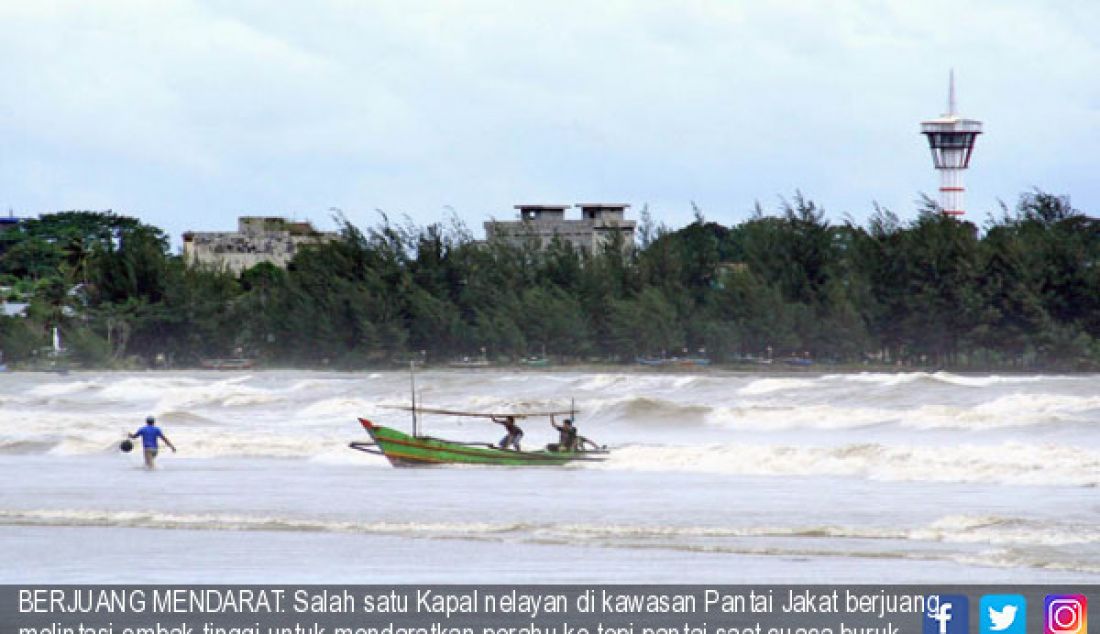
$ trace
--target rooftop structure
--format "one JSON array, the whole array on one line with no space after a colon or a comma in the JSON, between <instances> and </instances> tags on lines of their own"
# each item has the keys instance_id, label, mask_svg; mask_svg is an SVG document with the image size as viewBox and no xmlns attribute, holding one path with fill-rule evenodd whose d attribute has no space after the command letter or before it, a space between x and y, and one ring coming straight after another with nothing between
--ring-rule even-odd
<instances>
[{"instance_id":1,"label":"rooftop structure","mask_svg":"<svg viewBox=\"0 0 1100 634\"><path fill-rule=\"evenodd\" d=\"M531 246L544 250L556 239L569 244L579 251L594 253L618 237L625 248L632 248L636 221L624 219L625 211L631 205L624 203L579 203L573 206L580 209L580 219L568 219L564 216L570 205L523 204L514 206L519 212L519 219L514 221L489 221L484 224L487 240L492 241L501 241L520 248Z\"/></svg>"},{"instance_id":2,"label":"rooftop structure","mask_svg":"<svg viewBox=\"0 0 1100 634\"><path fill-rule=\"evenodd\" d=\"M338 238L338 233L317 231L309 222L288 220L281 217L248 216L238 218L238 232L187 232L183 234L183 254L186 261L191 264L225 268L237 274L262 262L267 262L284 269L302 247L326 242Z\"/></svg>"},{"instance_id":3,"label":"rooftop structure","mask_svg":"<svg viewBox=\"0 0 1100 634\"><path fill-rule=\"evenodd\" d=\"M3 254L11 244L11 240L6 240L1 237L10 231L16 231L24 219L15 216L10 209L7 216L0 216L0 254Z\"/></svg>"},{"instance_id":4,"label":"rooftop structure","mask_svg":"<svg viewBox=\"0 0 1100 634\"><path fill-rule=\"evenodd\" d=\"M10 208L7 216L0 216L0 232L3 232L7 230L16 228L22 223L23 219L15 216Z\"/></svg>"},{"instance_id":5,"label":"rooftop structure","mask_svg":"<svg viewBox=\"0 0 1100 634\"><path fill-rule=\"evenodd\" d=\"M965 212L964 197L963 172L969 165L977 135L982 133L982 123L977 120L963 118L958 115L956 107L954 75L952 70L949 81L947 112L938 118L924 121L921 125L921 133L927 137L936 170L940 173L939 204L943 213L954 216L962 216Z\"/></svg>"}]
</instances>

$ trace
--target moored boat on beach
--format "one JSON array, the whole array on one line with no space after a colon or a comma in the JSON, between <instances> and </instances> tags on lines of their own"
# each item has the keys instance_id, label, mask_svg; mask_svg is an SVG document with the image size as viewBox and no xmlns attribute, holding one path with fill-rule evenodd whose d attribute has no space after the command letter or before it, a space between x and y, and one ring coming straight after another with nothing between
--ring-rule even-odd
<instances>
[{"instance_id":1,"label":"moored boat on beach","mask_svg":"<svg viewBox=\"0 0 1100 634\"><path fill-rule=\"evenodd\" d=\"M212 370L222 370L226 371L252 369L255 365L255 360L250 358L205 358L200 360L200 364L202 368Z\"/></svg>"}]
</instances>

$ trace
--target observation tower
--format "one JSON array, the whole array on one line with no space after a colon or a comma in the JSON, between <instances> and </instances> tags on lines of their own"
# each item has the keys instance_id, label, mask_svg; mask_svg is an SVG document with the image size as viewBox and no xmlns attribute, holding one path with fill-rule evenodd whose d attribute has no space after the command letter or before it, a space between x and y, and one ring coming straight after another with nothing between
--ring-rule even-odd
<instances>
[{"instance_id":1,"label":"observation tower","mask_svg":"<svg viewBox=\"0 0 1100 634\"><path fill-rule=\"evenodd\" d=\"M923 121L921 125L921 133L927 136L935 168L940 173L939 203L942 213L953 216L962 216L965 212L964 197L963 172L968 168L977 135L982 134L982 123L977 120L962 118L957 114L956 105L954 75L951 70L949 81L947 112L939 118Z\"/></svg>"}]
</instances>

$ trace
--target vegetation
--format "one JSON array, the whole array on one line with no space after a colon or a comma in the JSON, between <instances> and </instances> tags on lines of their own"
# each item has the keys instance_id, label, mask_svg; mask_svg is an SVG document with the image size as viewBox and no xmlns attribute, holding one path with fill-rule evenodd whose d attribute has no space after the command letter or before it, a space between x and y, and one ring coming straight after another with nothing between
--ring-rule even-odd
<instances>
[{"instance_id":1,"label":"vegetation","mask_svg":"<svg viewBox=\"0 0 1100 634\"><path fill-rule=\"evenodd\" d=\"M705 355L715 362L794 356L834 362L976 369L1100 369L1100 223L1071 208L1068 199L1036 191L979 226L943 216L926 200L916 219L905 223L887 209L877 209L865 226L829 223L820 206L798 194L770 216L758 208L746 222L730 227L707 221L697 209L695 222L677 231L655 225L644 211L636 249L613 244L598 254L578 253L560 242L543 251L476 242L460 223L419 227L383 221L365 232L342 219L342 240L302 250L286 271L264 263L236 276L220 271L190 267L171 253L163 231L112 212L66 212L47 215L0 235L0 283L8 300L24 298L31 303L27 318L0 317L0 346L9 362L26 360L48 343L51 327L58 326L73 358L86 365L152 365L159 359L180 367L238 350L271 363L355 368L423 355L435 362L486 351L492 359L544 354L568 360L632 361L637 356Z\"/></svg>"}]
</instances>

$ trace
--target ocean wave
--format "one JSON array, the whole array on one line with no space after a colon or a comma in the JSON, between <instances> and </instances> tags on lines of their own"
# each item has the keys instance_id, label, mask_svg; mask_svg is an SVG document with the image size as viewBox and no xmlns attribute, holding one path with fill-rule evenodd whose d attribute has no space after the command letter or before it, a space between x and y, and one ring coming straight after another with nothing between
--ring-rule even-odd
<instances>
[{"instance_id":1,"label":"ocean wave","mask_svg":"<svg viewBox=\"0 0 1100 634\"><path fill-rule=\"evenodd\" d=\"M95 381L87 380L82 380L78 381L57 383L48 383L35 386L26 391L28 396L43 399L50 399L54 398L102 388L101 384Z\"/></svg>"},{"instance_id":2,"label":"ocean wave","mask_svg":"<svg viewBox=\"0 0 1100 634\"><path fill-rule=\"evenodd\" d=\"M571 381L572 386L580 392L593 392L603 394L640 393L651 394L661 392L673 392L698 385L714 378L712 377L693 375L650 373L605 373L580 375Z\"/></svg>"},{"instance_id":3,"label":"ocean wave","mask_svg":"<svg viewBox=\"0 0 1100 634\"><path fill-rule=\"evenodd\" d=\"M501 522L440 522L372 521L268 515L204 513L175 513L150 510L0 509L0 525L51 527L111 527L172 530L301 532L391 535L413 538L572 544L599 547L774 556L813 556L957 561L986 566L1039 568L1094 572L1100 569L1094 561L1050 548L1100 543L1100 533L1095 526L1053 526L1049 523L1016 518L948 516L926 526L908 527L854 526L839 525L739 526ZM952 549L914 547L914 542L954 544ZM973 543L993 546L979 551L972 550Z\"/></svg>"},{"instance_id":4,"label":"ocean wave","mask_svg":"<svg viewBox=\"0 0 1100 634\"><path fill-rule=\"evenodd\" d=\"M199 388L210 383L194 377L186 376L168 376L154 375L152 376L130 377L118 379L104 384L94 397L98 399L121 403L130 402L155 400L167 392Z\"/></svg>"},{"instance_id":5,"label":"ocean wave","mask_svg":"<svg viewBox=\"0 0 1100 634\"><path fill-rule=\"evenodd\" d=\"M350 422L347 427L314 431L308 435L265 433L261 435L251 432L220 432L216 434L188 432L172 433L173 441L180 449L179 457L198 458L261 458L312 459L321 454L337 449L353 453L347 446L349 437L359 439L348 432L352 431Z\"/></svg>"},{"instance_id":6,"label":"ocean wave","mask_svg":"<svg viewBox=\"0 0 1100 634\"><path fill-rule=\"evenodd\" d=\"M439 534L450 536L525 533L545 537L557 535L574 540L609 539L613 538L665 540L675 538L815 538L870 540L896 540L968 544L1068 546L1100 543L1100 530L1094 525L1053 525L1048 521L992 516L951 515L940 518L927 525L914 527L856 526L838 524L761 526L757 525L597 524L582 523L361 521L329 518L211 513L180 513L152 510L0 509L0 525L107 526L209 530L389 533L406 535Z\"/></svg>"},{"instance_id":7,"label":"ocean wave","mask_svg":"<svg viewBox=\"0 0 1100 634\"><path fill-rule=\"evenodd\" d=\"M761 405L748 404L738 407L718 407L706 416L706 421L709 425L738 429L772 431L807 428L820 429L845 429L879 425L899 421L905 414L899 411L878 408L837 406L825 404L787 405Z\"/></svg>"},{"instance_id":8,"label":"ocean wave","mask_svg":"<svg viewBox=\"0 0 1100 634\"><path fill-rule=\"evenodd\" d=\"M118 444L126 432L120 426L115 434L105 433L52 433L40 433L36 434L20 433L0 435L0 455L89 455L118 451Z\"/></svg>"},{"instance_id":9,"label":"ocean wave","mask_svg":"<svg viewBox=\"0 0 1100 634\"><path fill-rule=\"evenodd\" d=\"M1031 375L1014 376L1010 375L980 375L958 374L942 371L938 372L872 372L823 374L815 377L768 377L756 379L738 392L744 395L764 394L781 391L825 388L839 384L861 384L885 387L895 387L918 383L939 384L952 386L980 388L1002 385L1029 384L1057 380L1077 380L1077 377L1065 376Z\"/></svg>"},{"instance_id":10,"label":"ocean wave","mask_svg":"<svg viewBox=\"0 0 1100 634\"><path fill-rule=\"evenodd\" d=\"M0 455L15 455L38 454L46 453L56 445L56 442L45 440L0 440Z\"/></svg>"},{"instance_id":11,"label":"ocean wave","mask_svg":"<svg viewBox=\"0 0 1100 634\"><path fill-rule=\"evenodd\" d=\"M178 425L202 425L209 426L218 424L214 418L209 417L198 414L192 411L183 411L171 410L156 413L158 424L175 426ZM139 425L141 421L135 421L135 427Z\"/></svg>"},{"instance_id":12,"label":"ocean wave","mask_svg":"<svg viewBox=\"0 0 1100 634\"><path fill-rule=\"evenodd\" d=\"M1068 395L1012 393L972 405L944 404L928 404L909 408L831 403L795 403L745 402L737 406L718 406L706 416L709 424L737 429L782 430L803 428L822 429L843 429L882 425L895 425L911 429L980 430L1031 426L1092 424L1096 418L1092 413L1100 410L1100 398Z\"/></svg>"},{"instance_id":13,"label":"ocean wave","mask_svg":"<svg viewBox=\"0 0 1100 634\"><path fill-rule=\"evenodd\" d=\"M654 418L666 421L673 421L677 424L693 421L700 421L714 410L711 406L692 403L684 403L653 397L640 396L623 399L615 404L615 408L619 410L617 414L628 421L640 418Z\"/></svg>"},{"instance_id":14,"label":"ocean wave","mask_svg":"<svg viewBox=\"0 0 1100 634\"><path fill-rule=\"evenodd\" d=\"M757 395L770 394L776 392L795 390L801 390L814 387L821 383L821 379L795 378L764 378L755 380L738 390L738 394L753 396Z\"/></svg>"},{"instance_id":15,"label":"ocean wave","mask_svg":"<svg viewBox=\"0 0 1100 634\"><path fill-rule=\"evenodd\" d=\"M1068 377L1058 377L1031 375L1025 376L995 375L969 375L940 371L938 372L907 372L889 373L867 372L852 374L831 374L820 377L824 381L858 383L886 386L896 386L919 382L938 383L963 387L987 387L1000 384L1023 384Z\"/></svg>"},{"instance_id":16,"label":"ocean wave","mask_svg":"<svg viewBox=\"0 0 1100 634\"><path fill-rule=\"evenodd\" d=\"M256 388L240 384L240 382L224 381L216 383L166 391L160 394L154 407L157 411L182 410L213 407L242 408L280 403L286 401L285 395L279 391Z\"/></svg>"},{"instance_id":17,"label":"ocean wave","mask_svg":"<svg viewBox=\"0 0 1100 634\"><path fill-rule=\"evenodd\" d=\"M874 480L985 483L1046 486L1100 486L1100 456L1096 452L1074 447L1007 442L995 445L907 446L862 443L827 446L729 444L691 447L645 446L628 446L615 449L608 460L592 468L650 471L679 471L761 476L823 476L860 477Z\"/></svg>"},{"instance_id":18,"label":"ocean wave","mask_svg":"<svg viewBox=\"0 0 1100 634\"><path fill-rule=\"evenodd\" d=\"M241 531L273 531L393 534L410 536L423 535L476 535L505 533L524 529L525 524L462 523L370 522L300 518L285 516L261 516L228 514L170 513L155 511L80 510L65 509L61 510L0 510L0 523L8 525L93 527L104 526L136 528Z\"/></svg>"},{"instance_id":19,"label":"ocean wave","mask_svg":"<svg viewBox=\"0 0 1100 634\"><path fill-rule=\"evenodd\" d=\"M908 531L908 537L915 540L1002 545L1027 545L1062 546L1100 543L1100 528L1095 524L1064 524L1052 525L1049 520L992 516L951 515L939 519L928 526Z\"/></svg>"},{"instance_id":20,"label":"ocean wave","mask_svg":"<svg viewBox=\"0 0 1100 634\"><path fill-rule=\"evenodd\" d=\"M348 397L324 399L310 403L296 412L296 417L311 419L354 420L358 417L365 417L376 415L380 410L379 403L365 399Z\"/></svg>"},{"instance_id":21,"label":"ocean wave","mask_svg":"<svg viewBox=\"0 0 1100 634\"><path fill-rule=\"evenodd\" d=\"M862 372L853 374L828 374L820 377L823 382L855 383L885 386L892 386L903 385L924 380L930 377L929 373L918 372L880 373L876 372Z\"/></svg>"},{"instance_id":22,"label":"ocean wave","mask_svg":"<svg viewBox=\"0 0 1100 634\"><path fill-rule=\"evenodd\" d=\"M928 380L934 381L957 386L981 388L999 384L1010 384L1033 383L1058 377L1049 377L1032 375L1028 376L982 375L963 375L946 372L936 372L922 377Z\"/></svg>"}]
</instances>

